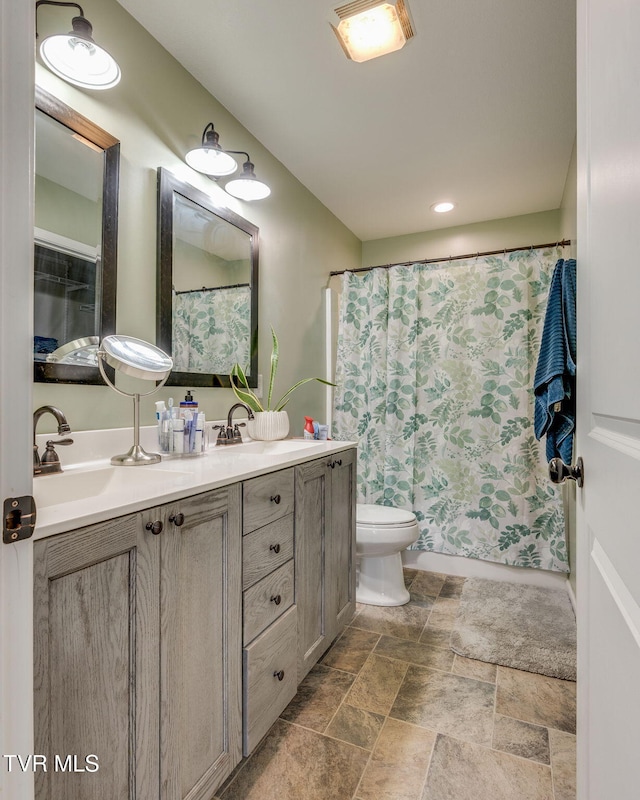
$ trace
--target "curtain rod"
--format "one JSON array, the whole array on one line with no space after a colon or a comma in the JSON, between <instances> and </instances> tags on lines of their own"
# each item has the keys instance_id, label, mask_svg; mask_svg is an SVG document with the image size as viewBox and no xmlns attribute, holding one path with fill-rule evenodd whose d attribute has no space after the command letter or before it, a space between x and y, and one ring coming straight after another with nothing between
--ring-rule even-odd
<instances>
[{"instance_id":1,"label":"curtain rod","mask_svg":"<svg viewBox=\"0 0 640 800\"><path fill-rule=\"evenodd\" d=\"M206 291L216 291L218 290L250 287L250 283L239 283L231 285L215 287L204 287L196 289L188 290L180 290L178 291L174 290L174 294L178 295L186 293L192 293Z\"/></svg>"},{"instance_id":2,"label":"curtain rod","mask_svg":"<svg viewBox=\"0 0 640 800\"><path fill-rule=\"evenodd\" d=\"M563 247L571 245L571 240L564 240L543 244L533 245L522 247L504 248L499 250L495 250L454 256L394 263L390 264L365 267L349 270L330 271L330 276L335 276L343 274L346 272L356 273L369 271L379 268L386 269L397 266L410 266L416 264L428 264L466 259L492 255L504 254L521 250L545 249L551 247Z\"/></svg>"}]
</instances>

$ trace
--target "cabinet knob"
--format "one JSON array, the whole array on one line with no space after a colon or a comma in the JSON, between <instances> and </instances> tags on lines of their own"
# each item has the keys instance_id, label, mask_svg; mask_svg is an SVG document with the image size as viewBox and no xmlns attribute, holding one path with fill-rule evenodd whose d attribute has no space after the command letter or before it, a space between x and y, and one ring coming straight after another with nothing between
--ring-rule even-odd
<instances>
[{"instance_id":1,"label":"cabinet knob","mask_svg":"<svg viewBox=\"0 0 640 800\"><path fill-rule=\"evenodd\" d=\"M184 521L184 514L180 512L176 514L169 517L169 521L173 523L175 526L179 527L183 525Z\"/></svg>"},{"instance_id":2,"label":"cabinet knob","mask_svg":"<svg viewBox=\"0 0 640 800\"><path fill-rule=\"evenodd\" d=\"M269 550L272 551L277 555L280 551L280 545L281 544L278 543L270 545Z\"/></svg>"},{"instance_id":3,"label":"cabinet knob","mask_svg":"<svg viewBox=\"0 0 640 800\"><path fill-rule=\"evenodd\" d=\"M147 530L151 531L153 535L158 535L162 532L163 528L163 524L161 520L157 520L152 522L148 522L145 526Z\"/></svg>"},{"instance_id":4,"label":"cabinet knob","mask_svg":"<svg viewBox=\"0 0 640 800\"><path fill-rule=\"evenodd\" d=\"M284 680L285 674L283 670L277 670L279 671L274 671L273 676L278 678L277 679L280 681Z\"/></svg>"},{"instance_id":5,"label":"cabinet knob","mask_svg":"<svg viewBox=\"0 0 640 800\"><path fill-rule=\"evenodd\" d=\"M342 459L338 459L334 462L339 466L343 465L342 464Z\"/></svg>"},{"instance_id":6,"label":"cabinet knob","mask_svg":"<svg viewBox=\"0 0 640 800\"><path fill-rule=\"evenodd\" d=\"M280 504L281 500L281 498L280 494L276 494L276 495L270 497L270 501L271 501L277 504Z\"/></svg>"},{"instance_id":7,"label":"cabinet knob","mask_svg":"<svg viewBox=\"0 0 640 800\"><path fill-rule=\"evenodd\" d=\"M279 605L280 604L282 599L280 594L275 595L271 596L270 601L275 603L275 605Z\"/></svg>"},{"instance_id":8,"label":"cabinet knob","mask_svg":"<svg viewBox=\"0 0 640 800\"><path fill-rule=\"evenodd\" d=\"M335 461L331 460L332 461L329 461L327 465L332 469L336 468L335 467Z\"/></svg>"}]
</instances>

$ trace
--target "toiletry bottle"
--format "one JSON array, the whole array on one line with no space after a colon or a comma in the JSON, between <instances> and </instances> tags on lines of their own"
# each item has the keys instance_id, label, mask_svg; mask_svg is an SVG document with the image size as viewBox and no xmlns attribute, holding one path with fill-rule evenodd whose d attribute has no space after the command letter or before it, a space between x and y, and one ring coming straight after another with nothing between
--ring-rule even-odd
<instances>
[{"instance_id":1,"label":"toiletry bottle","mask_svg":"<svg viewBox=\"0 0 640 800\"><path fill-rule=\"evenodd\" d=\"M304 416L305 424L303 434L303 439L314 439L314 425L312 417Z\"/></svg>"},{"instance_id":2,"label":"toiletry bottle","mask_svg":"<svg viewBox=\"0 0 640 800\"><path fill-rule=\"evenodd\" d=\"M186 395L183 401L180 401L180 406L181 416L183 411L188 410L194 413L198 413L198 402L192 395L191 390L187 390Z\"/></svg>"},{"instance_id":3,"label":"toiletry bottle","mask_svg":"<svg viewBox=\"0 0 640 800\"><path fill-rule=\"evenodd\" d=\"M205 439L204 435L205 423L205 414L201 412L197 414L195 435L194 450L196 452L202 452L205 448Z\"/></svg>"},{"instance_id":4,"label":"toiletry bottle","mask_svg":"<svg viewBox=\"0 0 640 800\"><path fill-rule=\"evenodd\" d=\"M173 445L172 450L176 453L184 453L184 436L185 420L180 417L173 419Z\"/></svg>"},{"instance_id":5,"label":"toiletry bottle","mask_svg":"<svg viewBox=\"0 0 640 800\"><path fill-rule=\"evenodd\" d=\"M157 425L158 445L162 451L163 448L163 434L162 430L163 422L163 414L166 413L166 407L164 401L158 401L155 403L156 409L156 419Z\"/></svg>"}]
</instances>

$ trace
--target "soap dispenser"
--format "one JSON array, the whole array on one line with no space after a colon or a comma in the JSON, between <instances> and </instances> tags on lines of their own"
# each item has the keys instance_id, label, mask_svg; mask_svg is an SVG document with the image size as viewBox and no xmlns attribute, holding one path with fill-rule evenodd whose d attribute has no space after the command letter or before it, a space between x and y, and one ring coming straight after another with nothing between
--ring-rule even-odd
<instances>
[{"instance_id":1,"label":"soap dispenser","mask_svg":"<svg viewBox=\"0 0 640 800\"><path fill-rule=\"evenodd\" d=\"M191 390L187 390L184 400L180 402L180 410L189 410L195 414L198 410L198 402L193 396Z\"/></svg>"}]
</instances>

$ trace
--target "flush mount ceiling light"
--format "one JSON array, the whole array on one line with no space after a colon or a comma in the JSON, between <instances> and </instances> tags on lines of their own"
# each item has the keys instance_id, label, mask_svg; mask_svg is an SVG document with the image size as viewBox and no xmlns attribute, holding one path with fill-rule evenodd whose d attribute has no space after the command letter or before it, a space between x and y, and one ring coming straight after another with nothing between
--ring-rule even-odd
<instances>
[{"instance_id":1,"label":"flush mount ceiling light","mask_svg":"<svg viewBox=\"0 0 640 800\"><path fill-rule=\"evenodd\" d=\"M220 177L229 176L238 169L238 164L232 155L243 155L247 158L243 165L243 171L241 175L227 182L224 188L231 195L239 199L247 201L264 199L271 194L270 188L256 177L253 164L248 153L243 151L227 150L222 149L219 142L219 134L215 131L213 123L208 123L203 132L201 146L188 152L185 157L186 163L195 170L207 175L216 181Z\"/></svg>"},{"instance_id":2,"label":"flush mount ceiling light","mask_svg":"<svg viewBox=\"0 0 640 800\"><path fill-rule=\"evenodd\" d=\"M46 37L40 45L40 55L45 65L55 74L66 81L79 87L98 90L112 88L120 82L121 72L117 63L108 52L96 44L92 37L92 25L85 17L81 6L76 3L51 0L37 0L36 5L36 18L38 9L42 5L48 5L78 8L80 15L72 18L72 30L67 34L56 34Z\"/></svg>"},{"instance_id":3,"label":"flush mount ceiling light","mask_svg":"<svg viewBox=\"0 0 640 800\"><path fill-rule=\"evenodd\" d=\"M337 26L331 25L347 57L355 62L363 62L400 49L415 35L405 0L355 0L334 10L340 21Z\"/></svg>"},{"instance_id":4,"label":"flush mount ceiling light","mask_svg":"<svg viewBox=\"0 0 640 800\"><path fill-rule=\"evenodd\" d=\"M435 204L430 207L434 212L441 213L445 213L450 211L455 208L455 204L449 201L440 202Z\"/></svg>"}]
</instances>

